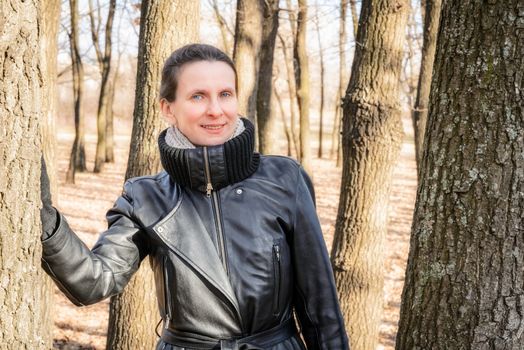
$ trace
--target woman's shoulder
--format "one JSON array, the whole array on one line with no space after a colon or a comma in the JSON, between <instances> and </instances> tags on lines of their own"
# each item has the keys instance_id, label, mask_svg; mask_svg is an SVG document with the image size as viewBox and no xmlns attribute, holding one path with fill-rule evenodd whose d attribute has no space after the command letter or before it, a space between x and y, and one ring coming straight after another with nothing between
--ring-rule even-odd
<instances>
[{"instance_id":1,"label":"woman's shoulder","mask_svg":"<svg viewBox=\"0 0 524 350\"><path fill-rule=\"evenodd\" d=\"M277 155L261 155L259 169L256 175L269 178L279 182L283 181L291 184L296 183L296 180L300 173L302 168L299 162L290 157Z\"/></svg>"},{"instance_id":2,"label":"woman's shoulder","mask_svg":"<svg viewBox=\"0 0 524 350\"><path fill-rule=\"evenodd\" d=\"M149 197L153 194L158 194L169 195L171 198L175 192L178 192L177 187L170 179L168 173L164 171L159 172L159 173L152 175L139 176L130 178L125 181L123 191L125 195L134 199L144 197Z\"/></svg>"}]
</instances>

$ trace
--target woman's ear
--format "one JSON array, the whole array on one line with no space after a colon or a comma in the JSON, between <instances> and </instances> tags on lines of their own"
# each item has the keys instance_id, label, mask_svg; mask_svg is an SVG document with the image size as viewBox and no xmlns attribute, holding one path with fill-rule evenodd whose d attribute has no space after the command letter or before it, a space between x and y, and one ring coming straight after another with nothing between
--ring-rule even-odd
<instances>
[{"instance_id":1,"label":"woman's ear","mask_svg":"<svg viewBox=\"0 0 524 350\"><path fill-rule=\"evenodd\" d=\"M166 121L171 125L176 126L176 119L174 114L172 111L170 102L164 98L163 97L160 101L160 109L163 116Z\"/></svg>"}]
</instances>

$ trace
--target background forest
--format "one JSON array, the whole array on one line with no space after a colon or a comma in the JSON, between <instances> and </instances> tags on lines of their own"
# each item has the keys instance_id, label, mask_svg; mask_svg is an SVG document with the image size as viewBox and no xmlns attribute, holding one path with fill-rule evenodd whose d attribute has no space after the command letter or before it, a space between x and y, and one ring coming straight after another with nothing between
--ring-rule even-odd
<instances>
[{"instance_id":1,"label":"background forest","mask_svg":"<svg viewBox=\"0 0 524 350\"><path fill-rule=\"evenodd\" d=\"M258 126L258 150L264 154L279 154L297 158L314 179L318 211L331 260L352 349L524 349L524 120L522 88L524 65L524 6L520 0L501 2L420 0L274 0L128 1L104 0L34 1L8 0L0 3L0 73L0 228L0 348L117 349L153 348L159 319L151 273L146 262L122 294L90 307L75 308L40 269L40 192L40 154L46 157L52 184L54 203L89 248L108 224L103 217L121 191L124 179L160 171L155 138L166 126L157 108L161 65L170 52L184 44L197 41L217 46L234 58L239 80L240 111Z\"/></svg>"}]
</instances>

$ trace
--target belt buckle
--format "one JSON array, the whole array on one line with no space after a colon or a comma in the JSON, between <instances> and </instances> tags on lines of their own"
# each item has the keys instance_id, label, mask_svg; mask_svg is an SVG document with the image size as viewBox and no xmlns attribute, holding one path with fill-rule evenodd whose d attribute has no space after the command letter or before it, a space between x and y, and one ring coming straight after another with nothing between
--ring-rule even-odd
<instances>
[{"instance_id":1,"label":"belt buckle","mask_svg":"<svg viewBox=\"0 0 524 350\"><path fill-rule=\"evenodd\" d=\"M220 341L220 349L223 350L239 350L239 348L237 340L225 339L221 340Z\"/></svg>"}]
</instances>

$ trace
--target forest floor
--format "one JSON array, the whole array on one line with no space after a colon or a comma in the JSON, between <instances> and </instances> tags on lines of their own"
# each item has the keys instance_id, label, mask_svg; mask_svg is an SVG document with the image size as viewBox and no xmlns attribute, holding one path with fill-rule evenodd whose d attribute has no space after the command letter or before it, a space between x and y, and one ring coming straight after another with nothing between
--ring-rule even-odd
<instances>
[{"instance_id":1,"label":"forest floor","mask_svg":"<svg viewBox=\"0 0 524 350\"><path fill-rule=\"evenodd\" d=\"M96 175L91 172L77 173L75 185L65 184L65 175L68 165L70 151L74 136L72 132L58 131L58 157L59 197L57 207L66 217L72 228L89 247L93 246L100 232L106 229L105 213L112 205L121 192L128 157L130 128L114 128L119 132L115 136L115 163L107 163L102 173ZM394 349L405 268L409 247L409 238L417 184L414 148L409 128L409 121L404 121L406 133L400 156L394 171L392 189L389 201L388 227L384 253L386 257L384 296L384 311L380 328L380 344L377 349ZM90 306L80 308L73 305L55 288L55 301L53 338L55 348L68 350L87 349L105 349L109 300ZM315 188L318 212L327 244L330 249L333 237L338 205L341 169L335 167L335 161L327 159L314 159L313 163ZM86 133L87 169L92 170L96 144L96 134Z\"/></svg>"}]
</instances>

